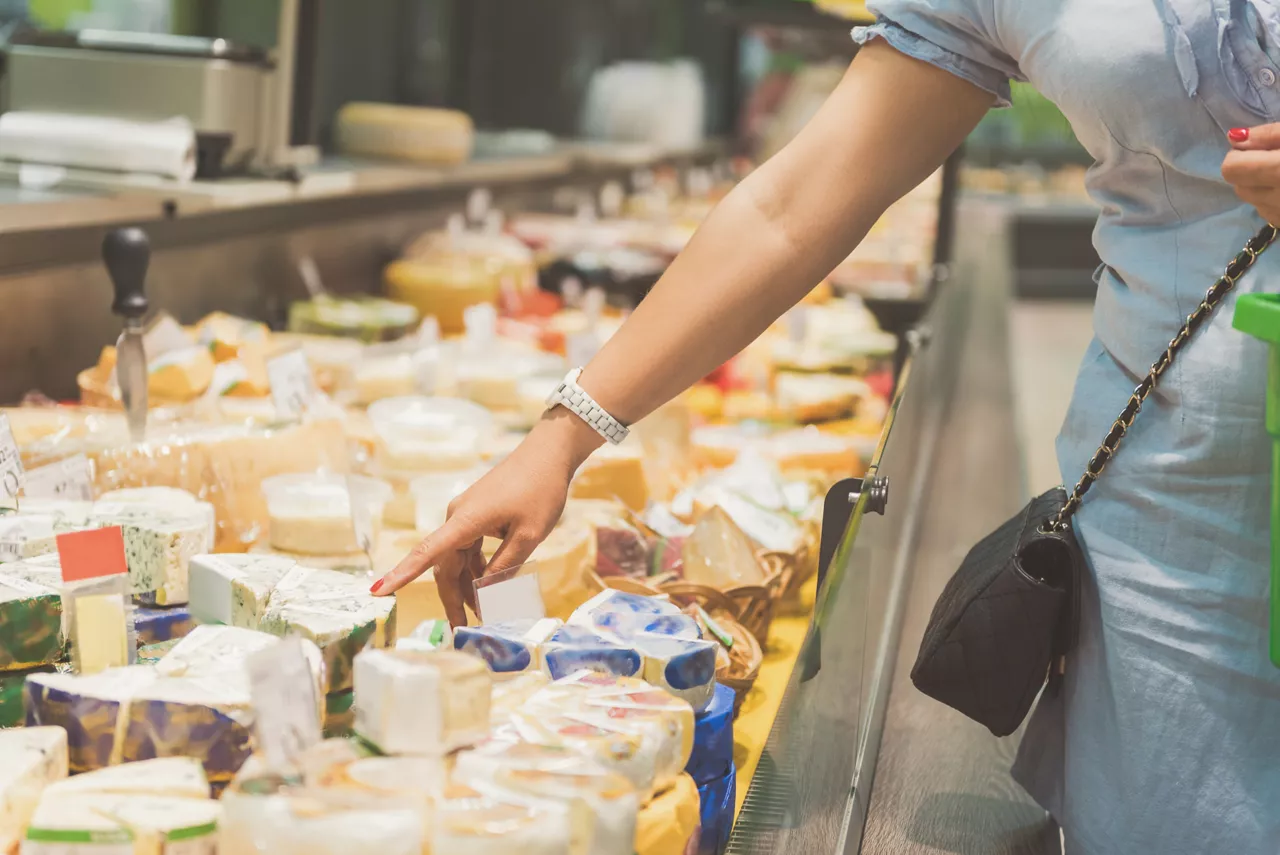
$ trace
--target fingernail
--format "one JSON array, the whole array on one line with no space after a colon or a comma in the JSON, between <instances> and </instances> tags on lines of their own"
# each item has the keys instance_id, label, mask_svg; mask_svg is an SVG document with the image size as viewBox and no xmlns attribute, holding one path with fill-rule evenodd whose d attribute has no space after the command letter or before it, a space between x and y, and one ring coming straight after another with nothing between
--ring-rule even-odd
<instances>
[{"instance_id":1,"label":"fingernail","mask_svg":"<svg viewBox=\"0 0 1280 855\"><path fill-rule=\"evenodd\" d=\"M370 594L376 594L384 586L385 578L380 578L374 582L370 589Z\"/></svg>"},{"instance_id":2,"label":"fingernail","mask_svg":"<svg viewBox=\"0 0 1280 855\"><path fill-rule=\"evenodd\" d=\"M1231 142L1239 143L1246 142L1249 138L1250 133L1248 128L1233 128L1228 133L1228 137Z\"/></svg>"}]
</instances>

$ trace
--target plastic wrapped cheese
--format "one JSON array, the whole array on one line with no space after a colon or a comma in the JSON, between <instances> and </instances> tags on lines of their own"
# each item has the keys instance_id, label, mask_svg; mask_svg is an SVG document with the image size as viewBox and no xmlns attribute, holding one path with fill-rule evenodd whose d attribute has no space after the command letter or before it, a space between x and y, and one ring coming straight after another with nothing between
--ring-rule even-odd
<instances>
[{"instance_id":1,"label":"plastic wrapped cheese","mask_svg":"<svg viewBox=\"0 0 1280 855\"><path fill-rule=\"evenodd\" d=\"M454 633L454 646L456 650L480 657L495 674L505 676L542 668L541 647L563 626L560 621L552 618L515 621L475 627L458 627Z\"/></svg>"},{"instance_id":2,"label":"plastic wrapped cheese","mask_svg":"<svg viewBox=\"0 0 1280 855\"><path fill-rule=\"evenodd\" d=\"M391 488L384 482L361 476L342 476L322 474L277 475L263 482L262 488L267 500L270 523L270 541L273 548L294 553L325 555L359 552L361 547L353 520L362 514L368 522L364 534L376 539L386 501L390 498Z\"/></svg>"},{"instance_id":3,"label":"plastic wrapped cheese","mask_svg":"<svg viewBox=\"0 0 1280 855\"><path fill-rule=\"evenodd\" d=\"M702 711L710 704L716 685L716 669L719 646L715 641L693 640L652 635L640 635L632 639L644 657L644 678L650 683L665 689L673 695L691 704L696 711Z\"/></svg>"},{"instance_id":4,"label":"plastic wrapped cheese","mask_svg":"<svg viewBox=\"0 0 1280 855\"><path fill-rule=\"evenodd\" d=\"M30 581L17 569L22 565L0 565L0 672L19 671L62 661L67 654L62 631L62 609L60 587L55 579L50 578L45 581Z\"/></svg>"},{"instance_id":5,"label":"plastic wrapped cheese","mask_svg":"<svg viewBox=\"0 0 1280 855\"><path fill-rule=\"evenodd\" d=\"M378 456L379 465L386 470L418 472L463 470L480 463L482 448L493 434L493 417L487 410L469 401L452 398L413 396L403 396L384 399L369 405L369 418L381 444Z\"/></svg>"},{"instance_id":6,"label":"plastic wrapped cheese","mask_svg":"<svg viewBox=\"0 0 1280 855\"><path fill-rule=\"evenodd\" d=\"M634 649L578 626L566 625L551 635L543 644L543 667L553 679L560 679L584 669L601 671L622 676L639 676L642 671L643 660L640 654Z\"/></svg>"},{"instance_id":7,"label":"plastic wrapped cheese","mask_svg":"<svg viewBox=\"0 0 1280 855\"><path fill-rule=\"evenodd\" d=\"M473 791L460 793L454 788L453 797L441 801L436 807L427 851L433 855L513 855L576 855L577 850L571 849L570 819L562 809L530 804L520 804L483 798Z\"/></svg>"},{"instance_id":8,"label":"plastic wrapped cheese","mask_svg":"<svg viewBox=\"0 0 1280 855\"><path fill-rule=\"evenodd\" d=\"M682 610L668 599L633 594L610 588L600 592L576 609L567 622L572 625L592 629L612 632L633 630L639 620L666 615L680 615Z\"/></svg>"},{"instance_id":9,"label":"plastic wrapped cheese","mask_svg":"<svg viewBox=\"0 0 1280 855\"><path fill-rule=\"evenodd\" d=\"M0 852L15 853L46 786L68 777L68 744L67 733L62 727L32 727L13 730L0 730Z\"/></svg>"},{"instance_id":10,"label":"plastic wrapped cheese","mask_svg":"<svg viewBox=\"0 0 1280 855\"><path fill-rule=\"evenodd\" d=\"M698 521L683 545L684 577L689 581L725 589L740 585L755 585L764 583L764 573L751 540L722 508L717 506L710 509Z\"/></svg>"},{"instance_id":11,"label":"plastic wrapped cheese","mask_svg":"<svg viewBox=\"0 0 1280 855\"><path fill-rule=\"evenodd\" d=\"M447 620L439 619L434 619L421 622L409 635L401 638L396 643L396 650L411 650L421 652L429 652L440 649L453 649L454 641L454 634L452 628Z\"/></svg>"},{"instance_id":12,"label":"plastic wrapped cheese","mask_svg":"<svg viewBox=\"0 0 1280 855\"><path fill-rule=\"evenodd\" d=\"M133 617L139 646L155 644L184 637L194 628L195 624L189 609L185 606L173 606L171 607L139 607L134 610Z\"/></svg>"},{"instance_id":13,"label":"plastic wrapped cheese","mask_svg":"<svg viewBox=\"0 0 1280 855\"><path fill-rule=\"evenodd\" d=\"M46 788L45 793L50 798L88 794L135 795L159 795L193 799L209 799L211 790L201 759L192 757L166 757L121 764L77 775L55 783Z\"/></svg>"},{"instance_id":14,"label":"plastic wrapped cheese","mask_svg":"<svg viewBox=\"0 0 1280 855\"><path fill-rule=\"evenodd\" d=\"M661 745L642 734L614 726L608 721L591 721L570 711L560 713L540 711L516 712L511 720L515 732L527 743L564 749L626 778L636 790L642 802L648 799L655 788Z\"/></svg>"},{"instance_id":15,"label":"plastic wrapped cheese","mask_svg":"<svg viewBox=\"0 0 1280 855\"><path fill-rule=\"evenodd\" d=\"M210 781L227 782L250 754L251 704L245 662L250 655L279 642L271 636L239 628L203 626L177 644L156 666L140 665L111 669L87 676L60 673L31 675L26 682L25 695L28 725L59 725L73 733L69 746L70 766L77 773L131 761L159 757L190 756L202 758ZM314 652L312 663L318 686L322 669L318 650Z\"/></svg>"},{"instance_id":16,"label":"plastic wrapped cheese","mask_svg":"<svg viewBox=\"0 0 1280 855\"><path fill-rule=\"evenodd\" d=\"M22 849L24 855L62 855L69 850L86 855L119 855L126 852L160 855L179 855L186 852L214 852L221 809L216 801L157 795L125 795L87 793L43 798L31 822Z\"/></svg>"},{"instance_id":17,"label":"plastic wrapped cheese","mask_svg":"<svg viewBox=\"0 0 1280 855\"><path fill-rule=\"evenodd\" d=\"M423 652L370 650L357 655L355 663L355 689L358 700L355 728L359 735L385 753L442 755L483 740L488 735L491 680L487 667L476 658L448 651Z\"/></svg>"},{"instance_id":18,"label":"plastic wrapped cheese","mask_svg":"<svg viewBox=\"0 0 1280 855\"><path fill-rule=\"evenodd\" d=\"M223 811L217 847L217 855L367 855L375 852L379 855L422 855L425 832L424 817L420 805L410 798L398 799L352 792L342 789L281 787L278 781L254 781L227 790L220 801Z\"/></svg>"},{"instance_id":19,"label":"plastic wrapped cheese","mask_svg":"<svg viewBox=\"0 0 1280 855\"><path fill-rule=\"evenodd\" d=\"M635 851L637 855L695 855L694 845L698 840L700 820L700 800L697 785L686 775L681 775L670 788L660 794L642 808L638 814Z\"/></svg>"}]
</instances>

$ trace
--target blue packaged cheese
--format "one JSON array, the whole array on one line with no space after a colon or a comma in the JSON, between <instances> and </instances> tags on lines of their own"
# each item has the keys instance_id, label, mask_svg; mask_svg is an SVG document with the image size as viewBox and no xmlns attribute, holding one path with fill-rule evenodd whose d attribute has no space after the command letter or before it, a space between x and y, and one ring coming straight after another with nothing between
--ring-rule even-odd
<instances>
[{"instance_id":1,"label":"blue packaged cheese","mask_svg":"<svg viewBox=\"0 0 1280 855\"><path fill-rule=\"evenodd\" d=\"M553 679L561 679L582 670L599 671L623 677L639 676L643 666L643 660L639 652L633 648L622 645L579 626L565 625L548 638L542 648L543 667Z\"/></svg>"},{"instance_id":2,"label":"blue packaged cheese","mask_svg":"<svg viewBox=\"0 0 1280 855\"><path fill-rule=\"evenodd\" d=\"M606 589L593 597L573 612L567 623L606 635L625 636L639 631L642 626L659 617L681 615L680 608L668 599L627 593L613 589Z\"/></svg>"},{"instance_id":3,"label":"blue packaged cheese","mask_svg":"<svg viewBox=\"0 0 1280 855\"><path fill-rule=\"evenodd\" d=\"M694 732L693 749L685 770L699 786L721 778L733 763L734 735L733 723L734 691L726 686L717 683L709 707L696 715Z\"/></svg>"},{"instance_id":4,"label":"blue packaged cheese","mask_svg":"<svg viewBox=\"0 0 1280 855\"><path fill-rule=\"evenodd\" d=\"M558 619L545 618L513 621L475 627L460 627L455 630L453 636L454 649L477 656L485 660L491 671L497 674L517 674L542 668L541 647L564 626Z\"/></svg>"},{"instance_id":5,"label":"blue packaged cheese","mask_svg":"<svg viewBox=\"0 0 1280 855\"><path fill-rule=\"evenodd\" d=\"M718 855L727 849L733 824L736 799L736 767L731 766L727 773L713 782L699 786L701 829L698 851L699 855Z\"/></svg>"},{"instance_id":6,"label":"blue packaged cheese","mask_svg":"<svg viewBox=\"0 0 1280 855\"><path fill-rule=\"evenodd\" d=\"M648 682L664 689L687 702L698 712L705 710L710 704L716 685L715 673L719 645L714 641L691 640L653 635L639 635L633 640L643 656L644 664L643 678Z\"/></svg>"},{"instance_id":7,"label":"blue packaged cheese","mask_svg":"<svg viewBox=\"0 0 1280 855\"><path fill-rule=\"evenodd\" d=\"M166 608L154 607L138 607L133 611L139 646L151 645L184 637L196 626L189 610L185 605Z\"/></svg>"}]
</instances>

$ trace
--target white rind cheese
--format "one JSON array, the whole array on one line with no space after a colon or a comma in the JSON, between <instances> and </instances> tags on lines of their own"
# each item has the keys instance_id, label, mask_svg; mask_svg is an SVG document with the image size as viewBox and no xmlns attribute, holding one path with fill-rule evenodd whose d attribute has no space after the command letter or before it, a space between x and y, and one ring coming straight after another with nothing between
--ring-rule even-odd
<instances>
[{"instance_id":1,"label":"white rind cheese","mask_svg":"<svg viewBox=\"0 0 1280 855\"><path fill-rule=\"evenodd\" d=\"M126 795L95 793L64 794L42 798L28 829L21 850L24 855L208 855L216 855L217 829L222 807L215 801L151 795Z\"/></svg>"},{"instance_id":2,"label":"white rind cheese","mask_svg":"<svg viewBox=\"0 0 1280 855\"><path fill-rule=\"evenodd\" d=\"M201 760L190 757L170 757L137 761L81 774L53 784L45 789L48 797L89 793L124 795L153 795L197 799L209 799L210 787Z\"/></svg>"},{"instance_id":3,"label":"white rind cheese","mask_svg":"<svg viewBox=\"0 0 1280 855\"><path fill-rule=\"evenodd\" d=\"M447 651L424 654L402 651L369 650L357 655L355 663L356 733L385 753L437 756L483 741L489 734L489 714L492 679L484 663L473 657Z\"/></svg>"},{"instance_id":4,"label":"white rind cheese","mask_svg":"<svg viewBox=\"0 0 1280 855\"><path fill-rule=\"evenodd\" d=\"M0 731L0 852L14 852L38 804L43 790L49 785L66 778L68 773L68 744L66 731L60 727L34 727Z\"/></svg>"}]
</instances>

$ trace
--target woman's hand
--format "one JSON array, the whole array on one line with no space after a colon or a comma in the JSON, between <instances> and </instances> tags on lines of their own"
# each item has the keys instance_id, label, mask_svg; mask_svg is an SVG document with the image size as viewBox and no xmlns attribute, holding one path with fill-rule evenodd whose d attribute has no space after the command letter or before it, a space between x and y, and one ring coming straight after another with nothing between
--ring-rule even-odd
<instances>
[{"instance_id":1,"label":"woman's hand","mask_svg":"<svg viewBox=\"0 0 1280 855\"><path fill-rule=\"evenodd\" d=\"M370 592L378 596L390 595L434 566L435 581L451 625L467 625L464 603L475 611L474 581L486 573L493 573L522 564L557 523L562 513L572 477L583 461L603 442L593 429L572 413L560 408L546 415L511 455L450 504L446 524L425 539L388 574L374 583ZM480 549L485 537L501 539L502 544L487 564Z\"/></svg>"},{"instance_id":2,"label":"woman's hand","mask_svg":"<svg viewBox=\"0 0 1280 855\"><path fill-rule=\"evenodd\" d=\"M1280 223L1280 124L1268 124L1252 128L1237 128L1229 132L1228 138L1232 148L1224 160L1221 173L1241 200L1254 207L1267 222L1273 224Z\"/></svg>"}]
</instances>

